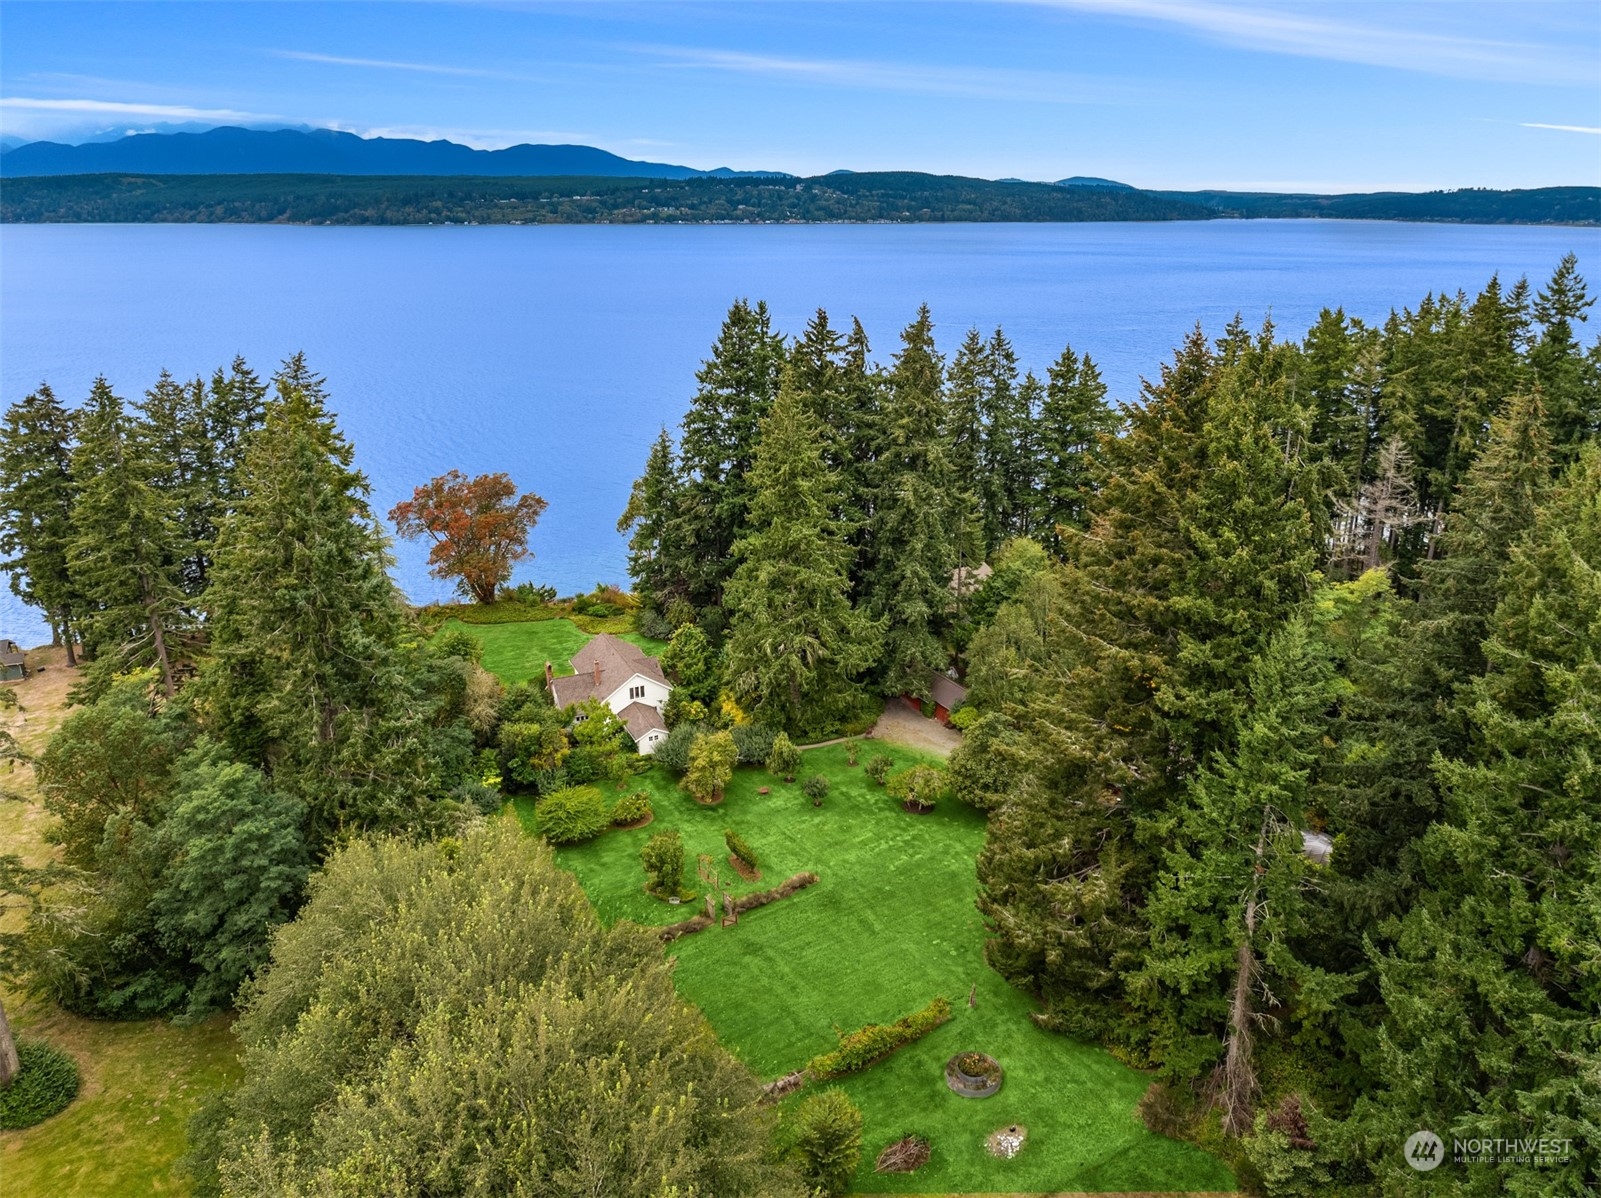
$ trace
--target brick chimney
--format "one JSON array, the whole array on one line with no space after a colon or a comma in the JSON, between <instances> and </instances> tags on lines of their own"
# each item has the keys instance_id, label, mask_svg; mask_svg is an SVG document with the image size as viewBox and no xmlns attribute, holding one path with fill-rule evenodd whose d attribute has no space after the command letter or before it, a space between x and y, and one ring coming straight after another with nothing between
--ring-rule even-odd
<instances>
[{"instance_id":1,"label":"brick chimney","mask_svg":"<svg viewBox=\"0 0 1601 1198\"><path fill-rule=\"evenodd\" d=\"M594 662L593 671L594 685L598 688L601 684L601 665L597 656Z\"/></svg>"}]
</instances>

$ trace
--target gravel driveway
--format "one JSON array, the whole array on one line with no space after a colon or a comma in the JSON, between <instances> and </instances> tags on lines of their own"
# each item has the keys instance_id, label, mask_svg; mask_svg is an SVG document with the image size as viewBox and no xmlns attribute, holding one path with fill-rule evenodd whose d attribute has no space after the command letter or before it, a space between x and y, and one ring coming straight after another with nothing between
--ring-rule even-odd
<instances>
[{"instance_id":1,"label":"gravel driveway","mask_svg":"<svg viewBox=\"0 0 1601 1198\"><path fill-rule=\"evenodd\" d=\"M960 734L932 719L925 718L905 705L899 698L891 698L870 734L873 738L928 750L947 758L954 748L962 742Z\"/></svg>"}]
</instances>

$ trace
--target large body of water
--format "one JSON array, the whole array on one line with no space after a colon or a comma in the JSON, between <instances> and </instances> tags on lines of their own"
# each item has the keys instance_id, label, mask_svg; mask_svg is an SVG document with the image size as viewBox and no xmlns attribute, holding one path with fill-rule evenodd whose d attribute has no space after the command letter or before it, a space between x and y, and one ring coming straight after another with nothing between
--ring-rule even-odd
<instances>
[{"instance_id":1,"label":"large body of water","mask_svg":"<svg viewBox=\"0 0 1601 1198\"><path fill-rule=\"evenodd\" d=\"M381 514L418 484L446 470L503 471L550 501L519 575L571 592L624 577L624 544L613 526L659 426L675 427L694 389L694 374L733 298L766 299L781 330L795 335L819 305L841 326L860 316L882 361L921 302L931 304L942 348L952 352L967 328L1004 326L1025 365L1041 372L1067 342L1098 360L1116 398L1129 401L1197 321L1215 334L1238 311L1254 326L1269 314L1285 335L1300 336L1325 305L1374 320L1433 291L1477 290L1492 274L1541 282L1569 250L1591 268L1601 257L1601 230L1323 221L1195 223L860 226L333 228L223 225L0 226L0 405L15 401L43 379L75 403L102 372L125 398L136 398L164 367L183 378L207 373L242 353L262 374L299 349L324 376ZM397 544L399 582L415 600L447 597L451 588L427 575L424 546ZM6 590L0 593L0 634L31 643L44 639L44 624Z\"/></svg>"}]
</instances>

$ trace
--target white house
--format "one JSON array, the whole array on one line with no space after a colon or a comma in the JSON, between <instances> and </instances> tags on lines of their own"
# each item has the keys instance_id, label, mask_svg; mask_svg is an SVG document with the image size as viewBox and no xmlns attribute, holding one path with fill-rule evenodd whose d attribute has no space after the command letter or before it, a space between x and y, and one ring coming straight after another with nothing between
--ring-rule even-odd
<instances>
[{"instance_id":1,"label":"white house","mask_svg":"<svg viewBox=\"0 0 1601 1198\"><path fill-rule=\"evenodd\" d=\"M668 734L662 711L672 690L658 662L634 645L607 633L594 636L571 660L574 675L555 678L550 662L546 662L546 686L559 710L594 698L606 704L622 721L642 754L652 754Z\"/></svg>"}]
</instances>

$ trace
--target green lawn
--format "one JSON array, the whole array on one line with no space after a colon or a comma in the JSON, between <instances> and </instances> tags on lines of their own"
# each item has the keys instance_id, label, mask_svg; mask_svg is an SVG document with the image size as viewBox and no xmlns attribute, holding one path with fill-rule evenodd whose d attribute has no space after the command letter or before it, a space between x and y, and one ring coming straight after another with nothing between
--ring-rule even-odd
<instances>
[{"instance_id":1,"label":"green lawn","mask_svg":"<svg viewBox=\"0 0 1601 1198\"><path fill-rule=\"evenodd\" d=\"M103 1196L188 1195L191 1186L175 1164L187 1150L187 1123L204 1096L236 1080L238 1044L225 1018L182 1029L165 1020L129 1022L90 1021L31 1005L12 1013L21 1035L43 1038L73 1054L80 1064L80 1094L67 1109L31 1129L0 1133L0 1193L7 1198L99 1198Z\"/></svg>"},{"instance_id":2,"label":"green lawn","mask_svg":"<svg viewBox=\"0 0 1601 1198\"><path fill-rule=\"evenodd\" d=\"M484 645L483 667L509 685L541 678L546 660L552 662L557 675L572 674L570 660L592 636L567 619L553 619L528 622L493 624L469 624L450 618L441 628L468 632ZM638 645L648 654L656 657L666 644L628 631L619 637Z\"/></svg>"},{"instance_id":3,"label":"green lawn","mask_svg":"<svg viewBox=\"0 0 1601 1198\"><path fill-rule=\"evenodd\" d=\"M696 853L711 853L735 894L769 887L804 869L816 871L822 881L791 898L747 914L736 928L710 928L673 944L679 990L703 1009L726 1044L764 1078L785 1074L835 1043L835 1030L894 1019L944 993L957 1010L951 1023L843 1084L866 1115L864 1166L857 1184L861 1192L1219 1191L1235 1187L1224 1165L1199 1150L1149 1133L1132 1110L1149 1081L1097 1048L1039 1030L1027 1019L1030 1003L983 964L983 926L975 906L975 860L983 838L983 815L950 801L931 816L906 815L833 746L805 753L806 770L829 775L834 788L821 809L759 770L741 770L719 807L698 807L662 768L626 786L648 785L657 798L654 824L562 850L558 858L578 876L604 918L665 925L691 913L645 896L637 850L655 832L676 827L686 840L688 886L701 889L692 867ZM1000 1094L985 1100L960 1099L945 1088L941 1068L950 1055L965 1049L984 1050L1001 1061L1007 1076ZM932 1139L933 1161L913 1176L876 1175L870 1166L880 1148L910 1130ZM762 879L744 884L727 865L721 830L738 829L762 859ZM1030 1129L1027 1148L1010 1162L991 1159L982 1148L986 1134L1016 1121ZM898 765L929 758L899 747L889 749ZM530 823L530 804L519 800L517 816ZM976 1007L967 1006L968 990L977 984Z\"/></svg>"}]
</instances>

